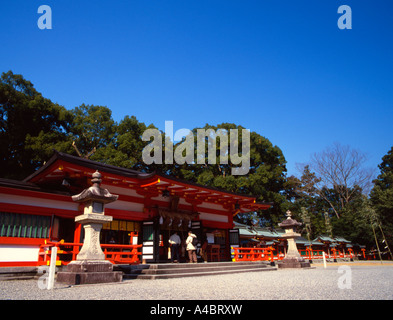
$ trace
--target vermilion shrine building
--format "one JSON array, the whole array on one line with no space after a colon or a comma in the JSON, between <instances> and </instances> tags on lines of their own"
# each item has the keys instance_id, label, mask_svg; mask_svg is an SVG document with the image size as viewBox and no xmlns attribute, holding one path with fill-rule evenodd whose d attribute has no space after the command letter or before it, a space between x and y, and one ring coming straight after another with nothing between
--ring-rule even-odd
<instances>
[{"instance_id":1,"label":"vermilion shrine building","mask_svg":"<svg viewBox=\"0 0 393 320\"><path fill-rule=\"evenodd\" d=\"M61 241L80 244L83 240L83 231L80 224L74 222L74 217L83 213L83 207L72 201L71 196L79 193L90 185L91 176L97 169L102 175L102 187L119 196L118 200L105 206L105 214L113 217L113 221L103 226L101 234L101 243L130 244L130 233L135 232L138 236L138 244L142 244L142 259L148 262L168 262L168 240L172 231L177 230L182 240L186 239L187 230L192 229L201 241L205 239L212 245L219 246L220 261L230 260L231 254L230 249L232 245L239 245L239 230L234 228L233 216L240 212L247 212L267 209L272 205L268 203L257 203L255 197L241 195L199 185L157 173L148 174L133 170L108 165L62 153L56 152L44 166L22 181L0 179L0 266L37 266L39 247L47 241Z\"/></svg>"}]
</instances>

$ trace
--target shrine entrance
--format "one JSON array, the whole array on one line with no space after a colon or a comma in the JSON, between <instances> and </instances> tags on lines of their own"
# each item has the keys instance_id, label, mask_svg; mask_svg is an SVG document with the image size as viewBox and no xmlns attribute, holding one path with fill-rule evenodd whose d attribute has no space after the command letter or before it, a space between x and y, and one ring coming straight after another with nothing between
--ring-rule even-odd
<instances>
[{"instance_id":1,"label":"shrine entrance","mask_svg":"<svg viewBox=\"0 0 393 320\"><path fill-rule=\"evenodd\" d=\"M181 240L181 244L179 250L180 258L183 263L186 259L186 247L185 242L188 236L188 230L176 230L173 228L162 226L164 227L160 227L159 232L159 262L170 262L171 258L170 253L169 237L176 231Z\"/></svg>"},{"instance_id":2,"label":"shrine entrance","mask_svg":"<svg viewBox=\"0 0 393 320\"><path fill-rule=\"evenodd\" d=\"M177 211L173 211L165 209L159 209L158 240L159 241L158 248L158 256L159 262L170 262L171 259L170 254L171 254L170 250L169 239L174 232L177 232L181 240L180 251L180 261L185 263L188 258L186 247L186 240L188 236L188 231L191 230L197 237L200 242L202 241L202 236L201 221L193 221L198 215L197 213Z\"/></svg>"}]
</instances>

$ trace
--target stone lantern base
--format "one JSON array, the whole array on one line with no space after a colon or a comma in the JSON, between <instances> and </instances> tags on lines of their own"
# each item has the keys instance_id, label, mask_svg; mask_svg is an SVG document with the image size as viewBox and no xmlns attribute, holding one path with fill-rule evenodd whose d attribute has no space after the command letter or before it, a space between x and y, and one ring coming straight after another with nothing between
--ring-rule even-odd
<instances>
[{"instance_id":1,"label":"stone lantern base","mask_svg":"<svg viewBox=\"0 0 393 320\"><path fill-rule=\"evenodd\" d=\"M57 282L71 285L88 284L104 283L115 282L122 282L123 272L119 271L113 271L113 265L109 261L101 260L97 261L91 260L77 260L69 263L66 267L64 271L58 272L57 277Z\"/></svg>"},{"instance_id":2,"label":"stone lantern base","mask_svg":"<svg viewBox=\"0 0 393 320\"><path fill-rule=\"evenodd\" d=\"M278 268L311 268L310 263L305 261L304 258L291 258L287 257L289 258L285 258L280 262L278 262Z\"/></svg>"}]
</instances>

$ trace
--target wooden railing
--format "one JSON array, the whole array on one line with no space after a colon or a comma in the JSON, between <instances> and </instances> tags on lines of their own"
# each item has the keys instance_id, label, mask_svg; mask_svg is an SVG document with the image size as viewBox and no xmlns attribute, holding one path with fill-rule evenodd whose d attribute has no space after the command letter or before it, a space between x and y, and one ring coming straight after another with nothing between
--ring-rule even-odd
<instances>
[{"instance_id":1,"label":"wooden railing","mask_svg":"<svg viewBox=\"0 0 393 320\"><path fill-rule=\"evenodd\" d=\"M58 247L56 261L56 265L66 265L73 260L76 260L76 257L83 245L82 243L67 243L63 241L56 242L46 241L40 247L38 261L38 265L49 265L51 254L51 248L55 246ZM105 260L107 260L114 264L139 264L140 262L139 256L142 254L139 250L143 245L128 245L106 244L101 244L101 247L105 255Z\"/></svg>"},{"instance_id":2,"label":"wooden railing","mask_svg":"<svg viewBox=\"0 0 393 320\"><path fill-rule=\"evenodd\" d=\"M275 249L271 247L265 248L260 248L232 247L232 251L233 261L270 261L281 260L286 256L282 253L274 254ZM344 258L348 258L352 259L357 256L361 255L354 253L352 249L348 249L348 252L341 251L337 249L332 249L330 254L325 253L325 257L331 259ZM299 254L304 258L311 260L318 259L323 259L323 250L313 250L309 248L299 250ZM364 257L364 250L363 255Z\"/></svg>"},{"instance_id":3,"label":"wooden railing","mask_svg":"<svg viewBox=\"0 0 393 320\"><path fill-rule=\"evenodd\" d=\"M273 255L273 251L274 249L270 247L268 248L251 248L233 247L233 257L234 255L233 261L273 261L274 257Z\"/></svg>"},{"instance_id":4,"label":"wooden railing","mask_svg":"<svg viewBox=\"0 0 393 320\"><path fill-rule=\"evenodd\" d=\"M357 256L360 256L360 254L355 254L353 250L350 247L347 251L347 252L333 248L329 254L325 252L325 257L328 258L332 259L343 258L348 258L352 259ZM313 250L309 248L307 248L307 249L299 251L302 257L310 259L308 260L317 259L323 259L323 250Z\"/></svg>"}]
</instances>

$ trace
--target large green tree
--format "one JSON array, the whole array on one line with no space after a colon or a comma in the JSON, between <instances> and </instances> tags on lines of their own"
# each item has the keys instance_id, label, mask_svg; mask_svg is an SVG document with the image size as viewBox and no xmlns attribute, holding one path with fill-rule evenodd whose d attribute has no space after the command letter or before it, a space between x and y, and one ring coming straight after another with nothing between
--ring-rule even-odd
<instances>
[{"instance_id":1,"label":"large green tree","mask_svg":"<svg viewBox=\"0 0 393 320\"><path fill-rule=\"evenodd\" d=\"M393 146L384 157L383 155L381 164L379 165L380 173L374 181L374 186L370 194L370 198L372 202L373 206L377 213L379 217L381 226L389 244L392 248L393 238L392 239L393 231Z\"/></svg>"},{"instance_id":2,"label":"large green tree","mask_svg":"<svg viewBox=\"0 0 393 320\"><path fill-rule=\"evenodd\" d=\"M94 153L97 149L106 147L109 144L114 143L116 136L116 124L112 117L112 112L107 106L87 105L83 104L71 110L72 116L73 116L71 125L69 130L72 135L73 142L76 147L75 149L78 155L86 157Z\"/></svg>"},{"instance_id":3,"label":"large green tree","mask_svg":"<svg viewBox=\"0 0 393 320\"><path fill-rule=\"evenodd\" d=\"M293 216L301 222L306 223L305 218L310 220L306 222L310 225L310 237L313 238L321 234L329 234L330 232L326 224L325 213L329 214L329 208L326 202L318 195L318 191L316 186L321 180L310 170L309 166L305 166L301 175L299 178L292 176L288 177L285 184L286 196L290 203L290 209Z\"/></svg>"},{"instance_id":4,"label":"large green tree","mask_svg":"<svg viewBox=\"0 0 393 320\"><path fill-rule=\"evenodd\" d=\"M258 201L270 202L274 203L273 207L269 210L258 213L258 217L269 224L276 225L287 208L287 202L283 193L285 180L286 166L286 161L282 152L278 147L273 145L268 139L255 132L250 132L250 147L249 154L250 160L249 171L244 175L233 175L232 169L237 168L242 164L235 164L230 154L230 148L234 146L228 146L227 152L228 158L228 162L223 164L221 150L221 140L219 136L211 143L216 143L216 148L215 153L210 155L216 158L214 162L209 164L209 151L208 142L212 134L206 136L205 150L198 148L198 129L203 129L206 133L210 129L217 133L222 130L228 133L232 130L238 130L238 139L237 150L240 156L242 156L243 145L242 144L243 139L242 134L244 127L230 123L223 123L216 126L207 124L202 128L195 128L192 130L194 155L192 163L179 164L175 163L168 171L171 175L204 185L220 188L232 192L257 196ZM255 218L255 214L248 215L239 215L238 218L244 218L243 221L251 217ZM174 146L174 150L185 143L185 139ZM201 149L204 163L198 163L198 156L201 156Z\"/></svg>"},{"instance_id":5,"label":"large green tree","mask_svg":"<svg viewBox=\"0 0 393 320\"><path fill-rule=\"evenodd\" d=\"M30 81L24 79L22 75L15 74L11 71L2 74L0 80L0 176L7 178L21 179L30 174L44 163L50 156L53 152L54 148L60 151L71 152L71 141L68 132L72 119L72 115L63 107L42 96L34 87Z\"/></svg>"},{"instance_id":6,"label":"large green tree","mask_svg":"<svg viewBox=\"0 0 393 320\"><path fill-rule=\"evenodd\" d=\"M113 125L112 129L114 130L114 138L107 141L105 145L97 149L91 159L120 167L133 169L147 172L151 172L157 169L159 167L155 164L149 165L145 164L142 159L142 149L151 141L147 142L142 140L142 135L145 130L150 129L156 129L152 124L147 126L142 122L138 121L135 116L125 116L120 122L119 124Z\"/></svg>"}]
</instances>

